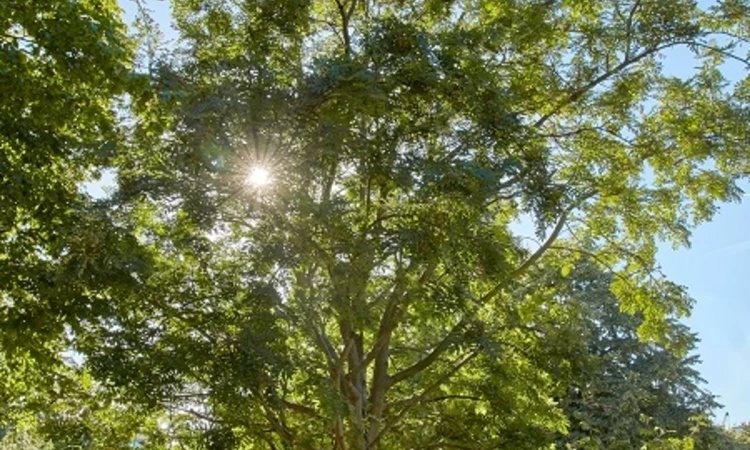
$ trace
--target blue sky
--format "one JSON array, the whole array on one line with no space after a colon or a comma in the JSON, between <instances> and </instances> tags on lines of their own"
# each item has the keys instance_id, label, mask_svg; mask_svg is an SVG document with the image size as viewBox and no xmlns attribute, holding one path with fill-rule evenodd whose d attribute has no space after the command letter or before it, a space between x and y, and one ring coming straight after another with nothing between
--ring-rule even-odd
<instances>
[{"instance_id":1,"label":"blue sky","mask_svg":"<svg viewBox=\"0 0 750 450\"><path fill-rule=\"evenodd\" d=\"M750 420L750 318L750 303L747 299L750 277L750 204L749 203L724 205L713 221L698 228L693 235L691 248L674 251L664 245L659 254L659 259L667 276L674 281L687 286L696 303L692 315L686 322L699 336L698 352L703 362L699 369L707 381L710 391L719 396L719 400L730 414L731 424ZM723 417L724 411L716 417Z\"/></svg>"},{"instance_id":2,"label":"blue sky","mask_svg":"<svg viewBox=\"0 0 750 450\"><path fill-rule=\"evenodd\" d=\"M667 245L661 246L659 260L665 273L674 281L686 286L696 301L692 316L685 321L699 336L698 352L703 362L699 368L711 392L718 396L725 408L717 413L717 419L721 420L727 411L730 415L730 423L736 424L750 420L750 302L747 298L750 284L750 195L740 204L723 205L713 221L698 228L693 235L691 248L676 250ZM689 52L683 49L671 52L664 63L665 70L675 75L686 76L692 73L694 64ZM157 22L161 24L167 40L175 36L166 24L170 23L169 3L163 0L152 0L147 2ZM747 76L747 70L738 63L726 65L725 75L733 81ZM134 17L134 4L132 0L121 0L129 23ZM92 190L101 192L99 186L94 186ZM700 1L704 6L714 2Z\"/></svg>"}]
</instances>

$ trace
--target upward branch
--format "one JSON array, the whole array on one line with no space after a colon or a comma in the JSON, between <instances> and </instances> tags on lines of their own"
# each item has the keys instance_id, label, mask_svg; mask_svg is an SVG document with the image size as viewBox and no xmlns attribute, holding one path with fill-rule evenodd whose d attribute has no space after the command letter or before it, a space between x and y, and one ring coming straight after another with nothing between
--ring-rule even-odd
<instances>
[{"instance_id":1,"label":"upward branch","mask_svg":"<svg viewBox=\"0 0 750 450\"><path fill-rule=\"evenodd\" d=\"M586 94L614 76L622 72L631 66L644 59L662 50L678 44L674 42L667 44L649 48L634 56L625 58L621 63L585 84L574 90L567 95L561 100L557 104L551 111L545 114L532 125L536 128L540 128L551 118L560 113L563 109L579 100Z\"/></svg>"},{"instance_id":2,"label":"upward branch","mask_svg":"<svg viewBox=\"0 0 750 450\"><path fill-rule=\"evenodd\" d=\"M461 319L453 328L438 344L428 355L409 367L395 374L391 378L391 385L394 385L402 381L412 377L418 374L430 366L438 360L440 356L446 352L461 336L460 332L466 324L466 319Z\"/></svg>"},{"instance_id":3,"label":"upward branch","mask_svg":"<svg viewBox=\"0 0 750 450\"><path fill-rule=\"evenodd\" d=\"M349 29L350 21L355 9L357 0L351 0L348 6L341 2L343 0L335 0L337 8L341 17L342 31L345 49L345 54L348 58L351 54L351 37Z\"/></svg>"},{"instance_id":4,"label":"upward branch","mask_svg":"<svg viewBox=\"0 0 750 450\"><path fill-rule=\"evenodd\" d=\"M518 267L511 273L510 279L513 279L521 275L538 261L549 249L552 244L556 241L566 224L571 213L589 199L596 195L597 191L590 191L577 201L566 208L559 217L555 226L548 237L542 245ZM506 285L502 283L498 283L480 298L479 303L483 304L499 294Z\"/></svg>"},{"instance_id":5,"label":"upward branch","mask_svg":"<svg viewBox=\"0 0 750 450\"><path fill-rule=\"evenodd\" d=\"M479 350L474 350L462 359L452 368L433 383L422 391L422 393L410 400L408 404L397 415L387 422L380 432L369 442L367 448L374 448L385 433L386 433L405 417L405 416L412 408L421 403L427 398L430 393L448 380L465 366L472 360L479 355Z\"/></svg>"}]
</instances>

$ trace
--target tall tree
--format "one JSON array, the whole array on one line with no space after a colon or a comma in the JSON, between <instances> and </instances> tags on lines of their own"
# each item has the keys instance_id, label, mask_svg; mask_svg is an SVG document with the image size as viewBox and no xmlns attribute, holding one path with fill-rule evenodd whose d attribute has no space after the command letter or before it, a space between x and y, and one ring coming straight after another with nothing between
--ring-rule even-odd
<instances>
[{"instance_id":1,"label":"tall tree","mask_svg":"<svg viewBox=\"0 0 750 450\"><path fill-rule=\"evenodd\" d=\"M127 153L119 162L124 217L152 253L151 270L140 276L144 288L125 301L115 324L86 330L87 354L103 376L119 377L120 384L136 381L150 398L193 398L179 407L207 416L223 438L264 442L270 447L388 448L537 446L531 437L558 430L563 422L548 402L555 382L534 364L534 339L518 325L510 307L509 289L528 282L527 270L547 256L575 258L596 242L598 262L619 272L612 287L626 311L642 313L641 334L648 338L662 337L669 327L669 317L690 307L683 289L658 276L654 259L657 239L686 243L690 227L711 217L717 201L737 198L736 178L748 167L741 120L746 83L729 90L718 68L742 37L746 5L736 2L704 11L686 1L585 2L487 1L398 3L343 1L335 2L174 2L175 19L185 45L176 65L162 67L154 85L159 97L142 99L139 150ZM661 74L660 56L678 45L693 50L701 70L685 81ZM522 216L535 222L540 243L525 252L509 224Z\"/></svg>"},{"instance_id":2,"label":"tall tree","mask_svg":"<svg viewBox=\"0 0 750 450\"><path fill-rule=\"evenodd\" d=\"M540 362L549 350L519 316L511 291L530 283L529 269L548 258L574 260L593 246L595 262L618 273L612 287L625 311L642 314L641 336L669 340L670 316L687 312L690 302L683 289L660 277L654 259L659 238L686 245L691 227L710 218L718 202L740 198L735 181L749 169L742 112L750 84L745 81L730 89L719 68L728 57L747 62L734 51L746 38L747 2L730 0L706 11L686 0L582 1L495 0L435 1L293 0L174 0L173 9L183 46L172 62L151 66L151 90L133 92L132 144L107 162L118 170L119 192L96 206L54 258L56 270L78 270L76 297L8 292L3 310L15 329L68 297L77 299L53 324L72 324L66 335L95 378L129 391L131 401L169 409L173 417L193 417L187 423L210 448L327 448L356 450L402 448L538 448L566 426L564 417L550 400L559 390L551 369ZM700 69L694 77L679 79L661 73L660 57L676 46L693 51ZM530 218L540 242L530 247L519 241L512 222ZM62 258L69 250L92 244L85 258ZM108 223L111 233L87 233L92 224ZM7 248L19 250L14 236L8 237ZM557 316L539 309L549 321Z\"/></svg>"},{"instance_id":3,"label":"tall tree","mask_svg":"<svg viewBox=\"0 0 750 450\"><path fill-rule=\"evenodd\" d=\"M732 428L726 428L724 425L720 426L701 421L695 424L693 431L694 440L696 444L696 448L703 448L721 450L745 450L750 449L750 439L748 439L748 426L746 423Z\"/></svg>"},{"instance_id":4,"label":"tall tree","mask_svg":"<svg viewBox=\"0 0 750 450\"><path fill-rule=\"evenodd\" d=\"M558 438L558 448L573 449L653 449L670 441L684 443L695 439L695 424L712 416L719 404L701 387L704 383L697 370L698 357L695 353L696 336L683 324L674 320L669 323L670 346L640 340L637 331L643 321L639 314L635 316L621 312L617 298L609 291L614 275L604 272L590 260L582 260L568 272L553 266L535 270L534 280L518 291L518 295L526 295L531 303L538 297L536 309L561 309L570 311L553 319L542 320L536 312L528 317L528 326L532 325L550 341L544 346L558 348L550 365L564 366L568 369L554 378L565 385L563 394L558 403L565 412L569 425L565 434ZM554 293L544 298L535 294L544 290ZM708 449L714 446L702 446L699 441L698 449Z\"/></svg>"},{"instance_id":5,"label":"tall tree","mask_svg":"<svg viewBox=\"0 0 750 450\"><path fill-rule=\"evenodd\" d=\"M121 141L113 103L127 88L133 53L116 1L8 0L0 5L0 381L0 428L18 412L28 413L55 401L61 391L76 384L74 376L60 354L67 348L68 328L95 312L88 300L92 272L86 270L91 259L103 250L91 240L99 228L104 235L109 224L105 215L90 208L90 199L80 191L80 183L90 178L116 154ZM108 263L101 267L102 273L113 266Z\"/></svg>"}]
</instances>

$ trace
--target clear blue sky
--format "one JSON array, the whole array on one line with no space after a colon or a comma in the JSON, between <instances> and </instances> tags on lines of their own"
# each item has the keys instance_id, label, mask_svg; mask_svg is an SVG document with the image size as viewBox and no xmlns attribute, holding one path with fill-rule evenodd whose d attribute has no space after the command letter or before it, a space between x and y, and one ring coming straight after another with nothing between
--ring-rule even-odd
<instances>
[{"instance_id":1,"label":"clear blue sky","mask_svg":"<svg viewBox=\"0 0 750 450\"><path fill-rule=\"evenodd\" d=\"M750 302L747 297L750 286L750 196L741 204L724 205L713 221L698 228L693 235L691 248L674 251L667 245L662 246L658 258L665 272L673 281L687 286L696 303L692 316L685 321L700 337L698 351L703 361L699 368L710 389L726 407L717 413L716 419L721 420L727 411L730 415L730 423L736 424L750 420ZM689 76L694 66L690 53L684 49L671 52L665 61L665 70L677 76ZM154 13L154 17L161 25L167 39L173 39L176 35L167 27L170 22L169 2L162 0L151 0L146 2ZM726 65L725 75L730 79L737 80L748 75L747 71L740 63ZM126 11L126 20L132 21L135 7L133 0L119 0ZM714 2L698 1L703 7ZM101 188L94 186L95 192Z\"/></svg>"},{"instance_id":2,"label":"clear blue sky","mask_svg":"<svg viewBox=\"0 0 750 450\"><path fill-rule=\"evenodd\" d=\"M730 415L730 422L736 424L743 421L750 421L750 303L748 296L750 281L750 203L725 205L713 221L698 228L693 235L692 248L675 251L664 245L659 254L659 259L666 274L674 281L687 286L696 303L692 316L685 321L699 336L698 352L703 362L699 369L706 380L710 391L719 396L719 400ZM724 410L716 418L723 418Z\"/></svg>"}]
</instances>

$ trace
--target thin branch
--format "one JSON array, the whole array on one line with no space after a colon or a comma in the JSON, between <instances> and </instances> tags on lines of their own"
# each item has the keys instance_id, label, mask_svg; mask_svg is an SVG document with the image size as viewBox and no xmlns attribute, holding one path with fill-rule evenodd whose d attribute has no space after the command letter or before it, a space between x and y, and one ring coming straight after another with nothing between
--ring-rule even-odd
<instances>
[{"instance_id":1,"label":"thin branch","mask_svg":"<svg viewBox=\"0 0 750 450\"><path fill-rule=\"evenodd\" d=\"M443 442L439 442L437 443L428 445L425 449L433 449L431 448L444 449L449 448L461 450L477 450L477 447L469 446L455 443Z\"/></svg>"},{"instance_id":2,"label":"thin branch","mask_svg":"<svg viewBox=\"0 0 750 450\"><path fill-rule=\"evenodd\" d=\"M281 439L293 446L298 445L306 450L315 450L306 443L297 441L296 437L292 431L283 421L276 417L268 410L264 409L266 419L272 428Z\"/></svg>"},{"instance_id":3,"label":"thin branch","mask_svg":"<svg viewBox=\"0 0 750 450\"><path fill-rule=\"evenodd\" d=\"M174 397L177 398L203 398L208 397L212 394L208 393L176 393L171 395Z\"/></svg>"},{"instance_id":4,"label":"thin branch","mask_svg":"<svg viewBox=\"0 0 750 450\"><path fill-rule=\"evenodd\" d=\"M313 325L313 332L315 336L317 342L320 348L323 352L326 357L331 375L335 377L335 374L340 373L337 369L337 356L335 350L332 345L324 330L320 330Z\"/></svg>"},{"instance_id":5,"label":"thin branch","mask_svg":"<svg viewBox=\"0 0 750 450\"><path fill-rule=\"evenodd\" d=\"M386 332L380 332L379 335L380 335L378 340L373 347L365 356L361 361L356 367L352 369L348 376L353 377L360 373L361 371L366 369L369 365L375 358L379 351L385 346L388 341L390 337Z\"/></svg>"},{"instance_id":6,"label":"thin branch","mask_svg":"<svg viewBox=\"0 0 750 450\"><path fill-rule=\"evenodd\" d=\"M450 348L460 336L460 332L466 324L466 320L462 318L428 355L409 367L395 374L391 378L391 386L418 374L438 360L438 358Z\"/></svg>"},{"instance_id":7,"label":"thin branch","mask_svg":"<svg viewBox=\"0 0 750 450\"><path fill-rule=\"evenodd\" d=\"M342 32L344 40L345 51L345 55L349 57L351 53L351 37L349 31L349 14L341 0L335 0L339 13L341 17L342 25Z\"/></svg>"},{"instance_id":8,"label":"thin branch","mask_svg":"<svg viewBox=\"0 0 750 450\"><path fill-rule=\"evenodd\" d=\"M351 0L348 11L347 12L347 20L350 20L353 15L357 2L357 0Z\"/></svg>"},{"instance_id":9,"label":"thin branch","mask_svg":"<svg viewBox=\"0 0 750 450\"><path fill-rule=\"evenodd\" d=\"M625 59L627 60L631 55L632 35L633 25L633 21L635 14L637 10L641 4L641 0L635 0L634 4L629 13L626 25L626 42Z\"/></svg>"},{"instance_id":10,"label":"thin branch","mask_svg":"<svg viewBox=\"0 0 750 450\"><path fill-rule=\"evenodd\" d=\"M742 63L747 67L750 67L750 60L743 58L725 50L711 45L693 41L686 41L681 43L689 46L693 46L716 52L726 57Z\"/></svg>"},{"instance_id":11,"label":"thin branch","mask_svg":"<svg viewBox=\"0 0 750 450\"><path fill-rule=\"evenodd\" d=\"M479 397L475 396L465 395L446 395L442 396L434 397L421 401L422 404L433 403L448 400L455 400L478 401L482 401L483 399ZM411 397L409 398L387 403L386 410L405 403L407 404L414 401L415 397Z\"/></svg>"},{"instance_id":12,"label":"thin branch","mask_svg":"<svg viewBox=\"0 0 750 450\"><path fill-rule=\"evenodd\" d=\"M198 411L191 409L186 409L178 408L178 410L189 414L211 423L216 424L224 424L225 422L212 416L207 415Z\"/></svg>"},{"instance_id":13,"label":"thin branch","mask_svg":"<svg viewBox=\"0 0 750 450\"><path fill-rule=\"evenodd\" d=\"M399 277L394 287L384 311L377 334L378 338L373 347L365 356L362 360L347 376L352 378L362 371L366 369L369 365L376 357L383 347L389 343L391 334L394 331L398 324L397 316L399 315L398 302L403 299L406 291L406 273L412 271L416 263L412 262ZM424 271L419 280L419 285L423 286L435 270L436 264L431 263Z\"/></svg>"},{"instance_id":14,"label":"thin branch","mask_svg":"<svg viewBox=\"0 0 750 450\"><path fill-rule=\"evenodd\" d=\"M281 400L284 406L293 411L303 413L319 419L323 419L323 417L315 411L315 409L310 407L289 401L285 400Z\"/></svg>"},{"instance_id":15,"label":"thin branch","mask_svg":"<svg viewBox=\"0 0 750 450\"><path fill-rule=\"evenodd\" d=\"M337 368L343 368L344 363L347 359L352 349L355 344L354 338L352 336L348 341L341 353L338 357L336 364Z\"/></svg>"},{"instance_id":16,"label":"thin branch","mask_svg":"<svg viewBox=\"0 0 750 450\"><path fill-rule=\"evenodd\" d=\"M585 195L578 201L572 204L567 208L563 212L559 218L556 225L549 236L541 246L527 259L517 268L511 274L511 279L523 274L527 269L537 262L557 239L565 225L571 212L587 200L596 195L597 191L591 191ZM480 298L479 304L483 304L496 295L506 286L503 284L498 284Z\"/></svg>"},{"instance_id":17,"label":"thin branch","mask_svg":"<svg viewBox=\"0 0 750 450\"><path fill-rule=\"evenodd\" d=\"M647 57L672 46L680 44L678 41L672 43L650 48L631 58L626 58L619 64L611 69L570 93L549 112L543 116L532 125L536 128L540 128L551 118L557 114L566 107L575 102L587 93L623 70Z\"/></svg>"},{"instance_id":18,"label":"thin branch","mask_svg":"<svg viewBox=\"0 0 750 450\"><path fill-rule=\"evenodd\" d=\"M625 276L614 268L609 264L601 259L598 255L592 252L583 249L577 248L573 248L562 246L557 245L550 247L550 249L566 251L570 253L578 253L586 256L592 259L607 269L609 273L618 278L630 286L631 288L635 288L635 286L630 278Z\"/></svg>"}]
</instances>

